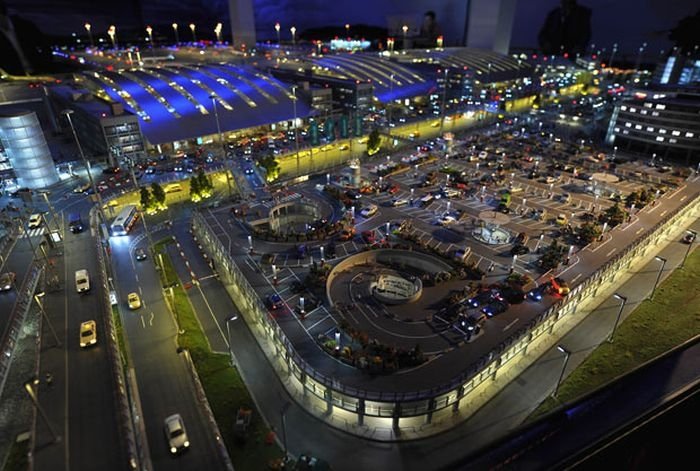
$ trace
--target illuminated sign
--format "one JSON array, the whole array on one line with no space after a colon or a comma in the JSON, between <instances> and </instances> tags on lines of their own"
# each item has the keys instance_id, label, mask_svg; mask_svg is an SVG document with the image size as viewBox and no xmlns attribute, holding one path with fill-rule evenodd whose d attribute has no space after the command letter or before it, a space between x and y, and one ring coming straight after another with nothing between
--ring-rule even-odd
<instances>
[{"instance_id":1,"label":"illuminated sign","mask_svg":"<svg viewBox=\"0 0 700 471\"><path fill-rule=\"evenodd\" d=\"M330 46L331 50L344 50L367 49L371 45L370 41L364 40L360 40L334 39L330 41Z\"/></svg>"}]
</instances>

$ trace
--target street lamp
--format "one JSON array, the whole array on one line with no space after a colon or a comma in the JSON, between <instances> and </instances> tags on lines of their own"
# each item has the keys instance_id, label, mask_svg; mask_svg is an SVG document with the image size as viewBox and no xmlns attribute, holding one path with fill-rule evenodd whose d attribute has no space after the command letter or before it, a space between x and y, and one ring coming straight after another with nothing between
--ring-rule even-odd
<instances>
[{"instance_id":1,"label":"street lamp","mask_svg":"<svg viewBox=\"0 0 700 471\"><path fill-rule=\"evenodd\" d=\"M116 50L116 43L117 45L116 38L116 27L113 25L111 25L108 30L107 32L110 37L113 46Z\"/></svg>"},{"instance_id":2,"label":"street lamp","mask_svg":"<svg viewBox=\"0 0 700 471\"><path fill-rule=\"evenodd\" d=\"M195 43L197 42L196 35L196 31L195 33L196 27L194 23L190 23L189 25L189 29L190 27L192 34L194 44Z\"/></svg>"},{"instance_id":3,"label":"street lamp","mask_svg":"<svg viewBox=\"0 0 700 471\"><path fill-rule=\"evenodd\" d=\"M277 42L279 46L281 42L280 35L280 31L281 27L279 22L276 22L274 27L276 31L277 37Z\"/></svg>"},{"instance_id":4,"label":"street lamp","mask_svg":"<svg viewBox=\"0 0 700 471\"><path fill-rule=\"evenodd\" d=\"M51 332L54 338L57 347L61 347L62 345L61 341L59 340L51 322L46 313L43 304L40 299L42 297L46 294L42 292L33 295L34 299L37 304L39 308L43 318L48 325Z\"/></svg>"},{"instance_id":5,"label":"street lamp","mask_svg":"<svg viewBox=\"0 0 700 471\"><path fill-rule=\"evenodd\" d=\"M655 290L659 282L662 273L664 269L665 265L667 261L665 258L659 256L655 256L655 260L658 261L662 262L661 266L656 279L650 297L648 298L652 301L654 296Z\"/></svg>"},{"instance_id":6,"label":"street lamp","mask_svg":"<svg viewBox=\"0 0 700 471\"><path fill-rule=\"evenodd\" d=\"M611 332L608 338L608 342L613 344L614 336L615 332L621 318L622 313L625 305L627 301L627 297L621 295L616 292L613 297L621 301L620 307L614 324Z\"/></svg>"},{"instance_id":7,"label":"street lamp","mask_svg":"<svg viewBox=\"0 0 700 471\"><path fill-rule=\"evenodd\" d=\"M445 67L444 73L445 71L443 86L443 92L441 108L440 134L442 136L444 124L445 116L445 110L446 98L448 82L448 75L449 69Z\"/></svg>"},{"instance_id":8,"label":"street lamp","mask_svg":"<svg viewBox=\"0 0 700 471\"><path fill-rule=\"evenodd\" d=\"M295 41L296 27L294 26L293 25L290 29L292 36L292 43L293 47L295 45Z\"/></svg>"},{"instance_id":9,"label":"street lamp","mask_svg":"<svg viewBox=\"0 0 700 471\"><path fill-rule=\"evenodd\" d=\"M228 165L228 160L226 154L226 150L222 132L221 130L217 104L217 97L214 93L210 97L211 101L212 99L215 120L216 122L217 133L219 137L222 148L222 156L226 170L226 181L227 181L229 197L232 195L232 190L229 172Z\"/></svg>"},{"instance_id":10,"label":"street lamp","mask_svg":"<svg viewBox=\"0 0 700 471\"><path fill-rule=\"evenodd\" d=\"M346 35L349 39L350 35L350 26L349 24L345 24L346 34Z\"/></svg>"},{"instance_id":11,"label":"street lamp","mask_svg":"<svg viewBox=\"0 0 700 471\"><path fill-rule=\"evenodd\" d=\"M101 195L97 190L94 180L91 173L90 166L84 154L82 147L80 144L71 116L75 112L70 109L66 109L60 112L67 118L69 125L71 129L82 160L86 168L91 187L97 198L98 204L98 210L102 218L102 222L106 224L107 219L104 213Z\"/></svg>"},{"instance_id":12,"label":"street lamp","mask_svg":"<svg viewBox=\"0 0 700 471\"><path fill-rule=\"evenodd\" d=\"M175 39L175 43L176 45L179 44L178 24L176 23L172 23L172 27L174 31Z\"/></svg>"},{"instance_id":13,"label":"street lamp","mask_svg":"<svg viewBox=\"0 0 700 471\"><path fill-rule=\"evenodd\" d=\"M295 84L292 88L293 102L294 128L295 146L297 166L297 176L301 175L300 169L300 165L299 142L298 137L297 114L297 98L296 91L297 87Z\"/></svg>"},{"instance_id":14,"label":"street lamp","mask_svg":"<svg viewBox=\"0 0 700 471\"><path fill-rule=\"evenodd\" d=\"M221 38L222 24L220 21L216 26L214 30L217 40L218 43L221 43Z\"/></svg>"},{"instance_id":15,"label":"street lamp","mask_svg":"<svg viewBox=\"0 0 700 471\"><path fill-rule=\"evenodd\" d=\"M686 230L686 233L691 236L691 238L688 244L687 250L685 254L681 264L680 267L683 268L687 258L691 249L692 244L694 243L697 238L697 231L691 230Z\"/></svg>"},{"instance_id":16,"label":"street lamp","mask_svg":"<svg viewBox=\"0 0 700 471\"><path fill-rule=\"evenodd\" d=\"M388 116L389 136L391 136L392 124L392 116L393 94L393 90L394 78L395 74L392 73L390 76L390 93L389 100Z\"/></svg>"},{"instance_id":17,"label":"street lamp","mask_svg":"<svg viewBox=\"0 0 700 471\"><path fill-rule=\"evenodd\" d=\"M91 33L91 24L86 22L84 26L87 32L89 39L91 47L95 48L94 47L94 42L93 37Z\"/></svg>"},{"instance_id":18,"label":"street lamp","mask_svg":"<svg viewBox=\"0 0 700 471\"><path fill-rule=\"evenodd\" d=\"M35 392L33 387L39 385L39 381L36 377L24 382L24 388L31 400L36 409L39 411L41 417L45 423L51 434L53 438L53 442L57 443L61 442L61 437L57 434L49 420L44 410L41 406L38 400Z\"/></svg>"},{"instance_id":19,"label":"street lamp","mask_svg":"<svg viewBox=\"0 0 700 471\"><path fill-rule=\"evenodd\" d=\"M229 323L238 319L238 315L232 315L226 319L226 323L227 335L230 358L231 365L233 366L235 365L234 354L233 356L231 337Z\"/></svg>"},{"instance_id":20,"label":"street lamp","mask_svg":"<svg viewBox=\"0 0 700 471\"><path fill-rule=\"evenodd\" d=\"M555 398L558 392L559 387L564 375L566 368L571 352L561 345L557 345L557 349L565 355L562 370L551 397Z\"/></svg>"},{"instance_id":21,"label":"street lamp","mask_svg":"<svg viewBox=\"0 0 700 471\"><path fill-rule=\"evenodd\" d=\"M149 41L151 45L152 48L153 46L153 39L152 32L153 30L151 26L150 25L146 27L146 31L149 37Z\"/></svg>"},{"instance_id":22,"label":"street lamp","mask_svg":"<svg viewBox=\"0 0 700 471\"><path fill-rule=\"evenodd\" d=\"M402 27L403 35L403 49L406 50L407 48L407 35L408 27L407 25L403 25Z\"/></svg>"}]
</instances>

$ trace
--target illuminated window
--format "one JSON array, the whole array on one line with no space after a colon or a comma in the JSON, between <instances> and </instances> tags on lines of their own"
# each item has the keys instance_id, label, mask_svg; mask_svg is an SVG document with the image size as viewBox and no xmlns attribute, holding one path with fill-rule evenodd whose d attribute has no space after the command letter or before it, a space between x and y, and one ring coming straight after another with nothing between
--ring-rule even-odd
<instances>
[{"instance_id":1,"label":"illuminated window","mask_svg":"<svg viewBox=\"0 0 700 471\"><path fill-rule=\"evenodd\" d=\"M690 138L694 137L694 133L690 132L686 132L685 137L689 137Z\"/></svg>"},{"instance_id":2,"label":"illuminated window","mask_svg":"<svg viewBox=\"0 0 700 471\"><path fill-rule=\"evenodd\" d=\"M653 111L655 112L652 112L652 116L659 116L659 113L657 111Z\"/></svg>"},{"instance_id":3,"label":"illuminated window","mask_svg":"<svg viewBox=\"0 0 700 471\"><path fill-rule=\"evenodd\" d=\"M652 105L654 104L648 102L644 103L644 106L648 108L652 108L654 106Z\"/></svg>"},{"instance_id":4,"label":"illuminated window","mask_svg":"<svg viewBox=\"0 0 700 471\"><path fill-rule=\"evenodd\" d=\"M676 143L677 141L678 140L674 138L670 138L669 141L671 143Z\"/></svg>"},{"instance_id":5,"label":"illuminated window","mask_svg":"<svg viewBox=\"0 0 700 471\"><path fill-rule=\"evenodd\" d=\"M673 130L672 133L673 136L680 136L680 131L677 130Z\"/></svg>"},{"instance_id":6,"label":"illuminated window","mask_svg":"<svg viewBox=\"0 0 700 471\"><path fill-rule=\"evenodd\" d=\"M616 132L620 132L620 128L619 127L615 127L614 130Z\"/></svg>"},{"instance_id":7,"label":"illuminated window","mask_svg":"<svg viewBox=\"0 0 700 471\"><path fill-rule=\"evenodd\" d=\"M626 122L625 125L625 127L632 127L632 124L630 122Z\"/></svg>"},{"instance_id":8,"label":"illuminated window","mask_svg":"<svg viewBox=\"0 0 700 471\"><path fill-rule=\"evenodd\" d=\"M656 109L660 110L664 110L666 107L666 105L662 104L657 104L656 107Z\"/></svg>"},{"instance_id":9,"label":"illuminated window","mask_svg":"<svg viewBox=\"0 0 700 471\"><path fill-rule=\"evenodd\" d=\"M621 110L624 111L625 111L627 110L627 106L623 106L625 105L621 106Z\"/></svg>"},{"instance_id":10,"label":"illuminated window","mask_svg":"<svg viewBox=\"0 0 700 471\"><path fill-rule=\"evenodd\" d=\"M647 126L646 131L651 132L655 131L654 130L654 128L652 127L648 127Z\"/></svg>"},{"instance_id":11,"label":"illuminated window","mask_svg":"<svg viewBox=\"0 0 700 471\"><path fill-rule=\"evenodd\" d=\"M665 134L668 132L664 129L660 128L659 131L660 134Z\"/></svg>"},{"instance_id":12,"label":"illuminated window","mask_svg":"<svg viewBox=\"0 0 700 471\"><path fill-rule=\"evenodd\" d=\"M642 126L638 124L636 126L635 124L635 129L637 130L641 130L642 128Z\"/></svg>"},{"instance_id":13,"label":"illuminated window","mask_svg":"<svg viewBox=\"0 0 700 471\"><path fill-rule=\"evenodd\" d=\"M661 136L657 136L656 139L656 141L661 142L663 142L665 138Z\"/></svg>"},{"instance_id":14,"label":"illuminated window","mask_svg":"<svg viewBox=\"0 0 700 471\"><path fill-rule=\"evenodd\" d=\"M646 110L640 110L640 113L643 115L645 115L649 112Z\"/></svg>"},{"instance_id":15,"label":"illuminated window","mask_svg":"<svg viewBox=\"0 0 700 471\"><path fill-rule=\"evenodd\" d=\"M634 108L630 107L629 110L632 113L636 113L637 109L636 111L636 108Z\"/></svg>"},{"instance_id":16,"label":"illuminated window","mask_svg":"<svg viewBox=\"0 0 700 471\"><path fill-rule=\"evenodd\" d=\"M623 133L624 135L628 135L629 133L629 131L628 130L624 130Z\"/></svg>"}]
</instances>

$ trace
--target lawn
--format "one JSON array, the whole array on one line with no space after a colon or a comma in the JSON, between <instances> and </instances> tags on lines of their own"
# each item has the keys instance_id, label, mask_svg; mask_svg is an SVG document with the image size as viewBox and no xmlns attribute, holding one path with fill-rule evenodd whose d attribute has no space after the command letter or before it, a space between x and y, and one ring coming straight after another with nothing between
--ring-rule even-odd
<instances>
[{"instance_id":1,"label":"lawn","mask_svg":"<svg viewBox=\"0 0 700 471\"><path fill-rule=\"evenodd\" d=\"M161 274L161 280L164 286L173 286L174 304L169 298L180 327L184 332L177 337L179 345L189 350L222 435L235 469L241 471L267 469L268 461L281 457L284 453L274 444L269 446L266 441L269 430L257 411L254 412L248 437L244 442L237 439L233 432L233 424L238 408L244 406L255 410L253 401L237 370L231 366L228 355L212 353L206 338L201 329L189 300L165 248L172 241L168 238L155 243L154 252L162 254L164 269Z\"/></svg>"},{"instance_id":2,"label":"lawn","mask_svg":"<svg viewBox=\"0 0 700 471\"><path fill-rule=\"evenodd\" d=\"M618 328L615 334L614 343L603 342L585 361L562 382L557 397L563 402L569 402L628 372L693 337L700 334L700 291L696 290L700 283L700 250L696 250L688 256L684 269L677 269L657 288L653 301L645 300L635 309ZM557 407L560 402L548 397L531 415L528 420L535 418Z\"/></svg>"}]
</instances>

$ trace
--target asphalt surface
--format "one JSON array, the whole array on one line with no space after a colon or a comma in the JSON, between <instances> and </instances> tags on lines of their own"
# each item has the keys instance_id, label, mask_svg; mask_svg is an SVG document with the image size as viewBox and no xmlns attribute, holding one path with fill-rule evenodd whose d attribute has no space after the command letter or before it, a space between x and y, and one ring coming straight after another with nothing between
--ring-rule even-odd
<instances>
[{"instance_id":1,"label":"asphalt surface","mask_svg":"<svg viewBox=\"0 0 700 471\"><path fill-rule=\"evenodd\" d=\"M268 423L277 429L281 428L280 409L289 400L292 404L286 414L289 448L292 454L311 453L330 462L334 469L398 469L413 470L453 468L457 459L480 449L519 425L539 403L551 394L561 371L562 355L555 347L543 355L535 363L465 422L438 435L417 441L401 443L383 443L360 439L323 424L295 403L287 394L247 325L239 319L231 324L231 346L237 363L246 383ZM560 341L573 351L566 373L571 371L601 342L609 335L620 302L610 297ZM215 332L211 342L219 345L222 341L222 332L226 332L225 319L237 311L216 278L207 278L201 282L202 293L190 290L190 296L205 330ZM658 262L651 261L618 289L619 293L628 296L628 304L623 314L623 319L631 312L634 306L650 293L658 270ZM676 382L670 381L662 388L657 383L659 377L652 375L645 380L654 385L650 390L663 394L697 377L697 371L693 363L680 362L674 365L674 374L680 379ZM206 277L211 273L202 260L196 244L181 230L178 238L197 276ZM679 264L688 248L674 237L660 255L668 259L663 276L671 272ZM588 425L589 431L596 433L597 427L594 422ZM611 418L616 408L613 404L607 413ZM180 261L180 270L184 273L184 261ZM628 398L623 398L622 402L630 402Z\"/></svg>"},{"instance_id":2,"label":"asphalt surface","mask_svg":"<svg viewBox=\"0 0 700 471\"><path fill-rule=\"evenodd\" d=\"M201 407L194 398L193 382L183 353L178 353L176 341L177 329L174 318L167 307L158 274L151 258L137 263L133 256L133 247L130 243L139 232L134 232L124 240L112 240L112 261L122 322L128 340L130 355L136 374L152 462L155 470L200 469L225 469L217 447L215 438ZM190 449L176 457L171 456L165 441L163 426L165 417L175 413L181 414L191 443ZM140 309L130 310L125 302L130 292L139 292L143 304ZM156 241L166 234L157 232L151 235ZM145 249L146 241L142 238L140 242Z\"/></svg>"}]
</instances>

